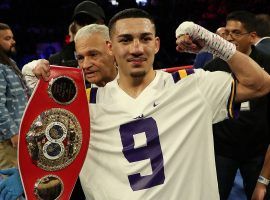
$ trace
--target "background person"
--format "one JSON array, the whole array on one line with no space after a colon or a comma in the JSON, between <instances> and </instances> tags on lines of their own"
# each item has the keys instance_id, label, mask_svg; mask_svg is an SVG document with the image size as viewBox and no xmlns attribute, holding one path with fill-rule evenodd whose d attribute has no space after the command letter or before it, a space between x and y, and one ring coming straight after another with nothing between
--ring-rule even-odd
<instances>
[{"instance_id":1,"label":"background person","mask_svg":"<svg viewBox=\"0 0 270 200\"><path fill-rule=\"evenodd\" d=\"M220 196L221 200L227 200L233 186L238 168L243 178L243 184L247 200L251 198L254 189L263 164L263 159L269 143L270 120L269 115L270 104L268 102L268 95L254 100L252 100L241 103L241 107L238 120L228 119L213 125L216 163L218 181ZM270 57L257 50L253 45L256 34L256 24L255 15L246 11L235 11L227 15L225 28L226 30L226 39L230 42L236 45L237 50L249 56L259 64L266 71L270 74ZM214 71L223 71L231 73L231 70L228 64L219 58L215 58L204 67L205 70ZM246 66L242 66L244 71Z\"/></svg>"},{"instance_id":2,"label":"background person","mask_svg":"<svg viewBox=\"0 0 270 200\"><path fill-rule=\"evenodd\" d=\"M104 24L105 16L103 9L98 5L95 3L91 1L83 1L76 6L72 17L73 22L73 34L77 32L80 28L86 25L95 23L100 24ZM72 41L64 47L61 51L55 54L50 56L49 59L50 64L64 66L77 67L78 65L75 55L75 43Z\"/></svg>"},{"instance_id":3,"label":"background person","mask_svg":"<svg viewBox=\"0 0 270 200\"><path fill-rule=\"evenodd\" d=\"M254 43L255 46L266 54L270 55L270 15L268 14L259 14L257 15L256 16L256 35Z\"/></svg>"},{"instance_id":4,"label":"background person","mask_svg":"<svg viewBox=\"0 0 270 200\"><path fill-rule=\"evenodd\" d=\"M17 151L18 139L19 127L22 116L29 96L29 92L24 79L14 60L11 59L11 56L16 53L15 44L16 44L11 28L6 24L0 22L0 169L15 167L17 163Z\"/></svg>"},{"instance_id":5,"label":"background person","mask_svg":"<svg viewBox=\"0 0 270 200\"><path fill-rule=\"evenodd\" d=\"M270 55L270 16L267 14L259 14L257 15L256 16L256 23L257 21L256 31L255 44L256 48L268 55ZM270 189L268 180L270 180L270 148L268 145L268 149L265 158L263 167L260 174L261 177L258 177L258 180L254 191L252 196L252 200L259 200L270 199ZM270 105L270 101L269 99L269 103Z\"/></svg>"}]
</instances>

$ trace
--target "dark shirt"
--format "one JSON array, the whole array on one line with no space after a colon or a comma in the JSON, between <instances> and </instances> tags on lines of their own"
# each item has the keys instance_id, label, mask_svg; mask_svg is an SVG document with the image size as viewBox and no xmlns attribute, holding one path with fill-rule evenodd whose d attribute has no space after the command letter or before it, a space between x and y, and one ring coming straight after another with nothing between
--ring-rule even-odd
<instances>
[{"instance_id":1,"label":"dark shirt","mask_svg":"<svg viewBox=\"0 0 270 200\"><path fill-rule=\"evenodd\" d=\"M270 38L265 38L261 40L256 46L256 48L268 55L270 55Z\"/></svg>"},{"instance_id":2,"label":"dark shirt","mask_svg":"<svg viewBox=\"0 0 270 200\"><path fill-rule=\"evenodd\" d=\"M208 52L202 52L196 55L193 67L196 68L203 68L205 65L206 64L212 60L213 58L213 54L212 54Z\"/></svg>"},{"instance_id":3,"label":"dark shirt","mask_svg":"<svg viewBox=\"0 0 270 200\"><path fill-rule=\"evenodd\" d=\"M262 155L262 157L265 153L269 144L270 133L269 135L270 128L269 112L270 106L269 95L249 101L250 110L241 110L240 114L238 119L228 119L213 125L215 153L222 156L229 157L235 159L247 159ZM250 55L255 61L269 73L270 71L270 57L257 50L255 47L252 47L252 51ZM204 69L211 71L225 71L230 73L231 71L227 63L219 58L215 58L215 59L206 65Z\"/></svg>"},{"instance_id":4,"label":"dark shirt","mask_svg":"<svg viewBox=\"0 0 270 200\"><path fill-rule=\"evenodd\" d=\"M78 63L75 57L75 45L74 41L68 44L59 52L50 56L49 59L50 64L55 65L71 67L77 67L78 65Z\"/></svg>"}]
</instances>

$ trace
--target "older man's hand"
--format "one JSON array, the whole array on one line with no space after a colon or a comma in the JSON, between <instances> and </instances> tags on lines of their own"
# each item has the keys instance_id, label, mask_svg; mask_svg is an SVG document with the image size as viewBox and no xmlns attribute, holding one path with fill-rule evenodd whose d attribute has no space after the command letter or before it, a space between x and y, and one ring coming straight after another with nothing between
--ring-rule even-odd
<instances>
[{"instance_id":1,"label":"older man's hand","mask_svg":"<svg viewBox=\"0 0 270 200\"><path fill-rule=\"evenodd\" d=\"M41 78L43 78L43 80L47 81L49 80L50 72L50 66L49 61L44 59L41 59L37 61L36 65L32 71L35 76L40 79Z\"/></svg>"}]
</instances>

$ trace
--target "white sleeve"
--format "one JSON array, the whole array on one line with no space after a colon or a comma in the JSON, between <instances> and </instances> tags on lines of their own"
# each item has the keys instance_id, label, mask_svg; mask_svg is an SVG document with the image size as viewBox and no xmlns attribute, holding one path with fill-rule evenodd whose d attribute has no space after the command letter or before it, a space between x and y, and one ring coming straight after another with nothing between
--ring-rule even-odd
<instances>
[{"instance_id":1,"label":"white sleeve","mask_svg":"<svg viewBox=\"0 0 270 200\"><path fill-rule=\"evenodd\" d=\"M236 86L236 83L230 73L220 71L212 72L201 70L196 71L196 76L198 76L198 87L207 104L208 104L213 113L213 123L216 123L225 119L229 117L234 117L233 108L234 110L234 102Z\"/></svg>"},{"instance_id":2,"label":"white sleeve","mask_svg":"<svg viewBox=\"0 0 270 200\"><path fill-rule=\"evenodd\" d=\"M35 67L38 61L39 60L33 60L33 61L28 63L24 65L22 69L22 73L25 77L25 75L35 76L32 71Z\"/></svg>"},{"instance_id":3,"label":"white sleeve","mask_svg":"<svg viewBox=\"0 0 270 200\"><path fill-rule=\"evenodd\" d=\"M32 70L34 69L38 61L39 60L33 60L33 61L28 63L24 65L22 69L22 73L25 78L27 86L33 91L33 90L35 87L38 81L38 79L34 74Z\"/></svg>"}]
</instances>

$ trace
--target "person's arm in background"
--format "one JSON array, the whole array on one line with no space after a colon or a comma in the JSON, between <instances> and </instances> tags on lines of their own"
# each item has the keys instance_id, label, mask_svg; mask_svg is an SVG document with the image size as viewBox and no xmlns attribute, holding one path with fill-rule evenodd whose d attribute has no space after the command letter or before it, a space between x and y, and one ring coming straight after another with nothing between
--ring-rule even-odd
<instances>
[{"instance_id":1,"label":"person's arm in background","mask_svg":"<svg viewBox=\"0 0 270 200\"><path fill-rule=\"evenodd\" d=\"M270 175L270 146L269 144L265 157L264 162L260 175L262 177L258 177L258 180L254 190L252 196L251 200L265 200L265 199L270 197ZM270 124L270 108L268 111L268 120ZM268 96L268 103L270 106L270 93ZM270 72L269 68L265 68L265 69L268 73ZM269 194L266 193L268 192Z\"/></svg>"},{"instance_id":2,"label":"person's arm in background","mask_svg":"<svg viewBox=\"0 0 270 200\"><path fill-rule=\"evenodd\" d=\"M267 189L268 183L269 185L270 175L270 146L269 146L266 154L262 170L261 171L260 176L257 183L251 199L252 200L264 200L266 195Z\"/></svg>"},{"instance_id":3,"label":"person's arm in background","mask_svg":"<svg viewBox=\"0 0 270 200\"><path fill-rule=\"evenodd\" d=\"M225 40L216 34L215 34L192 22L184 22L178 27L176 31L177 45L176 50L180 52L188 52L197 53L200 51L206 51L212 53L216 56L222 59L228 63L232 71L238 82L237 86L236 95L235 101L240 102L262 96L267 95L270 91L270 76L253 60L249 57L236 50L235 45Z\"/></svg>"},{"instance_id":4,"label":"person's arm in background","mask_svg":"<svg viewBox=\"0 0 270 200\"><path fill-rule=\"evenodd\" d=\"M21 182L20 175L18 169L19 168L8 168L10 169L0 170L0 175L7 175L7 177L0 177L2 178L0 181L0 199L3 200L15 200L19 198L23 193L23 187Z\"/></svg>"}]
</instances>

